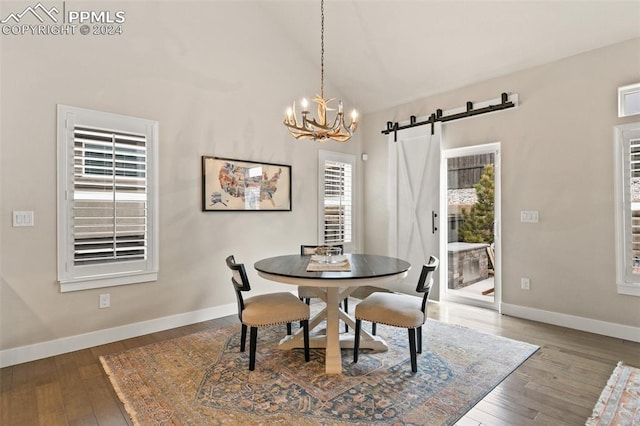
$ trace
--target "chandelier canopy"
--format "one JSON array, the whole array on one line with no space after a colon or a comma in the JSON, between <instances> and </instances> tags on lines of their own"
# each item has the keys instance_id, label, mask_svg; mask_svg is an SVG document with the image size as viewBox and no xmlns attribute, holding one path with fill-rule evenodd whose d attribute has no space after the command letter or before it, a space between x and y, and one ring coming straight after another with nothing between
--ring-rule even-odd
<instances>
[{"instance_id":1,"label":"chandelier canopy","mask_svg":"<svg viewBox=\"0 0 640 426\"><path fill-rule=\"evenodd\" d=\"M321 0L321 86L320 95L316 95L311 101L317 103L317 118L311 117L308 108L308 101L303 97L301 104L302 109L300 120L297 115L295 100L290 108L288 108L283 122L293 137L297 139L306 138L321 142L331 139L338 142L347 142L358 127L358 116L355 108L351 114L351 122L347 125L345 121L342 101L338 101L338 111L336 115L332 120L328 120L327 115L327 111L336 111L329 107L329 103L335 100L335 98L325 99L324 96L324 0Z\"/></svg>"}]
</instances>

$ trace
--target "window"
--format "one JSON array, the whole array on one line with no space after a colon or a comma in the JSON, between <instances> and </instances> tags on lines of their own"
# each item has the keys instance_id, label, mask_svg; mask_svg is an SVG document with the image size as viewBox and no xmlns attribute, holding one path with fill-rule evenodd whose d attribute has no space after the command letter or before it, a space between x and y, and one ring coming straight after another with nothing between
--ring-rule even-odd
<instances>
[{"instance_id":1,"label":"window","mask_svg":"<svg viewBox=\"0 0 640 426\"><path fill-rule=\"evenodd\" d=\"M320 206L319 241L323 244L344 244L346 252L354 249L354 225L353 221L354 215L353 197L354 193L354 179L355 159L353 155L324 151L320 150L319 155Z\"/></svg>"},{"instance_id":2,"label":"window","mask_svg":"<svg viewBox=\"0 0 640 426\"><path fill-rule=\"evenodd\" d=\"M62 292L152 281L157 279L158 263L157 161L158 122L60 105L58 109L58 277Z\"/></svg>"},{"instance_id":3,"label":"window","mask_svg":"<svg viewBox=\"0 0 640 426\"><path fill-rule=\"evenodd\" d=\"M640 83L618 88L618 116L622 117L640 114Z\"/></svg>"},{"instance_id":4,"label":"window","mask_svg":"<svg viewBox=\"0 0 640 426\"><path fill-rule=\"evenodd\" d=\"M615 130L615 172L616 247L617 279L618 293L640 296L640 122L627 125L617 126Z\"/></svg>"}]
</instances>

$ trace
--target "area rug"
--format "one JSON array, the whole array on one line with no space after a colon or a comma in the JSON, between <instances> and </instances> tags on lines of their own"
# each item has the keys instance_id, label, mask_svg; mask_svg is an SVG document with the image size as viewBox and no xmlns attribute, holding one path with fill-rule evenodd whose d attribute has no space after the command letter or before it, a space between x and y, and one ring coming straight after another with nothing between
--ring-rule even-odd
<instances>
[{"instance_id":1,"label":"area rug","mask_svg":"<svg viewBox=\"0 0 640 426\"><path fill-rule=\"evenodd\" d=\"M610 377L606 386L603 390L590 418L586 421L588 426L635 426L640 425L640 369L625 365L621 362L619 362Z\"/></svg>"},{"instance_id":2,"label":"area rug","mask_svg":"<svg viewBox=\"0 0 640 426\"><path fill-rule=\"evenodd\" d=\"M262 328L258 334L256 368L252 373L248 369L248 352L239 353L240 325L197 333L107 356L101 357L102 364L134 424L143 425L242 425L246 424L309 425L359 425L382 424L405 425L452 425L514 370L537 350L536 346L429 319L423 329L423 353L418 355L418 373L411 374L407 330L378 325L378 334L389 344L390 350L383 352L361 351L357 365L352 362L353 350L342 350L343 375L324 374L324 349L311 349L311 362L305 363L302 349L282 350L276 345L286 332L284 327Z\"/></svg>"}]
</instances>

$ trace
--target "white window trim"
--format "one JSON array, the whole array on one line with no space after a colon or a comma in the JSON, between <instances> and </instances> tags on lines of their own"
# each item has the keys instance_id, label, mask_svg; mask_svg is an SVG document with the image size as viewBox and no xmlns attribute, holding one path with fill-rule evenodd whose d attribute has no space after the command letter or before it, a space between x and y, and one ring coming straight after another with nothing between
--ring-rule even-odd
<instances>
[{"instance_id":1,"label":"white window trim","mask_svg":"<svg viewBox=\"0 0 640 426\"><path fill-rule=\"evenodd\" d=\"M626 148L627 142L631 137L629 132L640 134L640 122L623 125L614 127L614 173L615 171L614 184L616 241L615 247L616 263L616 274L617 290L619 294L640 296L640 276L635 280L631 280L627 273L629 267L629 256L627 250L627 237L630 232L627 227L628 209L626 208L628 193L628 188L625 175L625 169L627 162L627 152Z\"/></svg>"},{"instance_id":2,"label":"white window trim","mask_svg":"<svg viewBox=\"0 0 640 426\"><path fill-rule=\"evenodd\" d=\"M159 259L158 184L158 122L150 120L102 112L62 105L58 105L58 133L57 137L58 151L58 180L57 189L58 219L57 223L58 265L58 278L61 292L65 292L123 285L157 280ZM128 132L144 133L147 138L147 207L149 211L147 215L147 258L143 261L131 262L125 262L128 270L121 271L113 270L106 271L101 265L77 267L73 264L74 248L72 203L67 201L73 197L73 152L74 128L75 124Z\"/></svg>"},{"instance_id":3,"label":"white window trim","mask_svg":"<svg viewBox=\"0 0 640 426\"><path fill-rule=\"evenodd\" d=\"M333 161L351 164L352 170L351 192L352 196L351 225L351 242L343 243L345 252L354 252L356 249L356 231L357 227L356 220L357 217L356 212L356 179L357 175L356 164L357 164L355 155L330 151L324 150L318 150L318 180L319 184L318 189L318 240L319 244L324 244L324 187L325 183L324 178L324 166L326 161Z\"/></svg>"},{"instance_id":4,"label":"white window trim","mask_svg":"<svg viewBox=\"0 0 640 426\"><path fill-rule=\"evenodd\" d=\"M630 106L637 108L638 102L640 102L640 83L629 85L618 88L618 117L624 117L629 116L636 115L640 114L640 112L636 109L629 110L627 107L627 101L630 100Z\"/></svg>"}]
</instances>

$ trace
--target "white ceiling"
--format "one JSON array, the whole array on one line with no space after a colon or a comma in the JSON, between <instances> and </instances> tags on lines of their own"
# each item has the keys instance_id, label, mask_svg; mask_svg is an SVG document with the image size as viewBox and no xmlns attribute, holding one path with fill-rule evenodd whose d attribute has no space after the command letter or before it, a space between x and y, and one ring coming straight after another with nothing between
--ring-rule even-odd
<instances>
[{"instance_id":1,"label":"white ceiling","mask_svg":"<svg viewBox=\"0 0 640 426\"><path fill-rule=\"evenodd\" d=\"M325 0L325 80L337 88L362 112L372 112L413 100L528 68L640 36L640 0L628 1L603 0L597 1L554 0L540 1L497 1L475 0L470 1L400 0ZM320 0L260 2L267 16L272 18L290 40L298 45L299 53L320 67Z\"/></svg>"}]
</instances>

